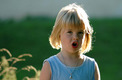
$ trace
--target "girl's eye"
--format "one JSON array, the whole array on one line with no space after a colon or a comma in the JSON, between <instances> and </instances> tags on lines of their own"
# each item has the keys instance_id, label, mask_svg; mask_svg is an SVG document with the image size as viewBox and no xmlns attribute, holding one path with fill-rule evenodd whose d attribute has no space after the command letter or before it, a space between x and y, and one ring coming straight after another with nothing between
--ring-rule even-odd
<instances>
[{"instance_id":1,"label":"girl's eye","mask_svg":"<svg viewBox=\"0 0 122 80\"><path fill-rule=\"evenodd\" d=\"M83 34L82 30L81 32L77 33L79 34Z\"/></svg>"},{"instance_id":2,"label":"girl's eye","mask_svg":"<svg viewBox=\"0 0 122 80\"><path fill-rule=\"evenodd\" d=\"M68 31L67 33L72 33L72 31Z\"/></svg>"}]
</instances>

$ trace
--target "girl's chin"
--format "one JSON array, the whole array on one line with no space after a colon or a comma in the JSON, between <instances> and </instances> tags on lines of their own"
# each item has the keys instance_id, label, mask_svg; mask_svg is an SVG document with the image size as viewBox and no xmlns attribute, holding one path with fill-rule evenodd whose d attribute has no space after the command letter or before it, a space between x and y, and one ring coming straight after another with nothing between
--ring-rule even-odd
<instances>
[{"instance_id":1,"label":"girl's chin","mask_svg":"<svg viewBox=\"0 0 122 80\"><path fill-rule=\"evenodd\" d=\"M73 48L72 46L67 48L65 47L60 50L67 52L68 53L79 53L80 52L80 48L79 47L75 48Z\"/></svg>"},{"instance_id":2,"label":"girl's chin","mask_svg":"<svg viewBox=\"0 0 122 80\"><path fill-rule=\"evenodd\" d=\"M76 49L76 47L74 50L74 48L69 51L72 53L79 53L80 51L80 49Z\"/></svg>"}]
</instances>

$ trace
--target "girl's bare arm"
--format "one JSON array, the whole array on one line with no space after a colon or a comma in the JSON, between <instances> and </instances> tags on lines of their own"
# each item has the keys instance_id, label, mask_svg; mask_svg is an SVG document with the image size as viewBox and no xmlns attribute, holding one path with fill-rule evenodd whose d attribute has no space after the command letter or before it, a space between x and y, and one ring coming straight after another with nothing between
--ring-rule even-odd
<instances>
[{"instance_id":1,"label":"girl's bare arm","mask_svg":"<svg viewBox=\"0 0 122 80\"><path fill-rule=\"evenodd\" d=\"M40 75L40 80L51 80L51 70L50 66L48 62L45 62L42 68Z\"/></svg>"},{"instance_id":2,"label":"girl's bare arm","mask_svg":"<svg viewBox=\"0 0 122 80\"><path fill-rule=\"evenodd\" d=\"M95 80L100 80L100 73L97 63L95 63Z\"/></svg>"}]
</instances>

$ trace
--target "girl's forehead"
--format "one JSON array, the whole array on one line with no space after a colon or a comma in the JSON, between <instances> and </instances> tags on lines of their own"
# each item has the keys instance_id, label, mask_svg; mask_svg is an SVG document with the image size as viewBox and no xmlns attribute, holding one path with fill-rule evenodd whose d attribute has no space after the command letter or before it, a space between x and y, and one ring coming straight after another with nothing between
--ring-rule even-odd
<instances>
[{"instance_id":1,"label":"girl's forehead","mask_svg":"<svg viewBox=\"0 0 122 80\"><path fill-rule=\"evenodd\" d=\"M85 29L86 28L82 25L76 26L70 25L66 25L68 26L63 26L63 29L72 30L80 30L84 31Z\"/></svg>"}]
</instances>

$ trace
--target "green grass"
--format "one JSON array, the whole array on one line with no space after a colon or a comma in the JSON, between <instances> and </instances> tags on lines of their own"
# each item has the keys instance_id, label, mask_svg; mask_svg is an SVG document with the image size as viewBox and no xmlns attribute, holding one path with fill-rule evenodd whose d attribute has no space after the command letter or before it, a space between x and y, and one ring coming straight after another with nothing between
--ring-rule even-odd
<instances>
[{"instance_id":1,"label":"green grass","mask_svg":"<svg viewBox=\"0 0 122 80\"><path fill-rule=\"evenodd\" d=\"M32 65L38 69L41 69L44 58L45 59L52 55L56 54L58 51L51 48L48 38L49 38L51 31L55 21L56 20L52 18L40 17L28 17L23 20L19 21L10 20L2 21L1 19L0 24L0 48L5 48L9 50L13 55L13 56L17 56L21 54L28 53L32 54L33 56L32 58L28 58L26 62L21 62L18 64L15 65L18 67L27 65ZM97 62L99 66L101 74L101 79L104 80L122 80L122 71L120 67L122 66L121 55L122 57L122 50L121 52L122 46L122 37L121 39L122 31L122 19L90 19L90 23L93 27L94 28L93 41L93 50L86 54L87 55L94 58ZM22 75L20 75L18 80L22 80L20 79ZM4 55L5 54L0 54L0 56Z\"/></svg>"}]
</instances>

